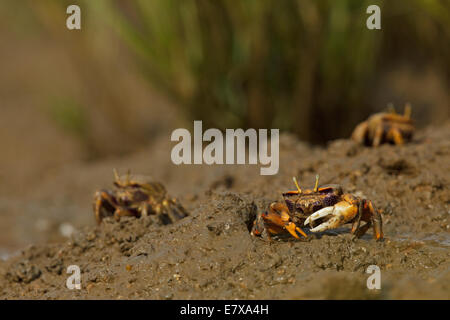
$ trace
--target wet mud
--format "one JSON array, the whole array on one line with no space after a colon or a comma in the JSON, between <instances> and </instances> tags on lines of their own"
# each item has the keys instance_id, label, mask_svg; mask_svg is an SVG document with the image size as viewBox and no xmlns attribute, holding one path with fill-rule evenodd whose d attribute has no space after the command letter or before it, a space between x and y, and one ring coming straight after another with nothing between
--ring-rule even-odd
<instances>
[{"instance_id":1,"label":"wet mud","mask_svg":"<svg viewBox=\"0 0 450 320\"><path fill-rule=\"evenodd\" d=\"M58 231L46 230L46 241L38 241L0 263L0 298L17 299L335 299L450 299L450 123L443 126L418 132L413 141L405 146L383 145L377 148L360 146L349 140L335 140L324 148L309 146L288 135L282 136L280 142L280 172L274 176L260 176L258 166L192 166L176 167L170 163L170 146L166 140L156 143L139 153L125 158L67 168L41 180L39 191L32 192L37 210L50 221L69 221L77 230L67 239L54 235ZM384 242L375 242L371 229L360 239L353 239L348 225L338 229L311 235L307 240L288 239L268 242L250 235L249 230L257 212L265 209L271 201L282 200L281 193L293 189L292 176L296 176L303 187L313 187L316 173L320 174L320 184L340 183L345 191L372 200L383 216ZM172 224L162 226L151 219L124 217L119 222L107 217L99 226L95 225L91 204L93 191L112 182L112 167L128 168L135 172L150 173L167 187L169 193L177 197L189 212L189 216ZM81 270L81 290L69 290L66 286L68 265L78 265ZM381 269L381 290L368 290L366 283L369 275L365 272L371 264ZM31 215L22 219L31 224L37 217Z\"/></svg>"}]
</instances>

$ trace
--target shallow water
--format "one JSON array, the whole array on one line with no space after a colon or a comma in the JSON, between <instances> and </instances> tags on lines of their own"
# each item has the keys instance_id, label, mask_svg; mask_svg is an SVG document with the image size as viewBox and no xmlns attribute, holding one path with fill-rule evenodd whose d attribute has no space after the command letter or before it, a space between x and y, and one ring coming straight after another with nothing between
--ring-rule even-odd
<instances>
[{"instance_id":1,"label":"shallow water","mask_svg":"<svg viewBox=\"0 0 450 320\"><path fill-rule=\"evenodd\" d=\"M9 250L2 248L0 248L0 260L4 261L8 260L11 256L15 255L14 253Z\"/></svg>"},{"instance_id":2,"label":"shallow water","mask_svg":"<svg viewBox=\"0 0 450 320\"><path fill-rule=\"evenodd\" d=\"M390 238L393 240L398 241L419 242L423 242L428 245L433 246L440 246L449 247L450 245L450 233L441 233L437 234L431 234L421 238L417 238L417 235L411 234L404 234L400 236L392 237Z\"/></svg>"}]
</instances>

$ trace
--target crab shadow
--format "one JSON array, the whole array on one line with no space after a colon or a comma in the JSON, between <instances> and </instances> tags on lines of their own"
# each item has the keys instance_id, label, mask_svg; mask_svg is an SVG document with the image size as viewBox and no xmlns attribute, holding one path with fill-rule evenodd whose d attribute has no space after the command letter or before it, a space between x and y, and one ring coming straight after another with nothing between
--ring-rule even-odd
<instances>
[{"instance_id":1,"label":"crab shadow","mask_svg":"<svg viewBox=\"0 0 450 320\"><path fill-rule=\"evenodd\" d=\"M300 235L299 240L304 241L310 241L314 239L319 240L325 236L332 236L334 237L344 235L351 235L351 228L342 227L334 229L318 232L311 232L310 229L302 229L307 234L308 238L305 238ZM277 240L285 242L298 241L298 239L294 239L291 235L287 234L279 235L275 237ZM369 234L365 234L359 238L352 237L353 240L363 240L368 241L372 240L372 236Z\"/></svg>"},{"instance_id":2,"label":"crab shadow","mask_svg":"<svg viewBox=\"0 0 450 320\"><path fill-rule=\"evenodd\" d=\"M318 232L314 233L309 231L307 232L308 236L311 235L316 239L320 239L324 236L338 236L347 234L351 234L351 228L341 227L335 229L323 231L324 232ZM357 238L353 237L353 239L367 240L371 240L372 236L369 234L365 234L359 238Z\"/></svg>"}]
</instances>

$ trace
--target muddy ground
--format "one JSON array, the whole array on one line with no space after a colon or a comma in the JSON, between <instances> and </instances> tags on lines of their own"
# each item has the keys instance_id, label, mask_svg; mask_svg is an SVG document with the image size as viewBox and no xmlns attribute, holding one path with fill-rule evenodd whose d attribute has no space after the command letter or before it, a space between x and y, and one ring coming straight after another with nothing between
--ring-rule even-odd
<instances>
[{"instance_id":1,"label":"muddy ground","mask_svg":"<svg viewBox=\"0 0 450 320\"><path fill-rule=\"evenodd\" d=\"M18 195L9 197L6 190L0 200L2 216L1 243L11 242L9 247L3 249L4 261L0 262L0 298L67 299L306 299L450 299L450 293L450 169L450 122L443 126L418 132L413 142L404 146L384 145L376 149L359 146L348 140L335 140L325 148L309 146L288 135L282 136L280 142L280 172L274 176L260 176L258 166L174 166L170 161L170 137L160 139L141 151L125 158L114 158L95 163L75 163L49 173ZM250 236L248 227L257 210L264 210L272 200L281 200L281 192L293 189L292 176L297 176L303 188L313 186L316 173L320 174L321 184L339 183L349 192L371 199L383 215L385 241L374 242L371 229L362 239L353 240L348 227L313 235L306 241L291 240L267 242ZM94 190L111 186L113 167L138 173L151 174L155 179L163 182L171 195L178 197L191 215L173 224L163 226L146 219L124 218L119 222L107 218L100 226L95 226L91 204ZM81 269L81 290L69 290L66 286L68 265L78 265ZM366 269L371 264L381 268L381 290L368 290ZM36 243L20 251L15 250L30 243Z\"/></svg>"}]
</instances>

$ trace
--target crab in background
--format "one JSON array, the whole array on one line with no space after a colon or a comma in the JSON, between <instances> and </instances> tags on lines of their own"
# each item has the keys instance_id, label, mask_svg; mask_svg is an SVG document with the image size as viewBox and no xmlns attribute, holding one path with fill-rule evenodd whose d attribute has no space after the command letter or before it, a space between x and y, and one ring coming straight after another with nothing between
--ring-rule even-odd
<instances>
[{"instance_id":1,"label":"crab in background","mask_svg":"<svg viewBox=\"0 0 450 320\"><path fill-rule=\"evenodd\" d=\"M315 187L311 189L302 190L294 176L293 180L298 190L283 193L284 203L278 202L274 202L269 205L268 211L258 213L253 225L251 232L252 236L261 236L270 240L272 236L278 235L289 234L295 238L300 239L300 235L307 239L307 234L300 228L309 225L311 232L320 232L331 229L334 229L348 223L352 223L351 233L358 238L364 235L371 226L373 226L374 238L380 241L383 237L382 226L382 219L380 214L371 201L343 192L342 187L338 185L329 185L319 186L319 177L317 174L316 179ZM361 222L366 222L362 226Z\"/></svg>"},{"instance_id":2,"label":"crab in background","mask_svg":"<svg viewBox=\"0 0 450 320\"><path fill-rule=\"evenodd\" d=\"M405 107L404 114L397 114L395 110L391 105L390 112L384 112L375 114L371 116L365 121L357 125L352 134L352 139L361 144L372 146L377 146L383 143L392 143L396 145L401 145L411 140L415 129L411 116L411 107L408 103Z\"/></svg>"},{"instance_id":3,"label":"crab in background","mask_svg":"<svg viewBox=\"0 0 450 320\"><path fill-rule=\"evenodd\" d=\"M133 216L138 218L148 216L156 216L162 224L168 224L185 217L189 214L186 211L176 199L168 196L165 188L161 183L153 181L149 178L145 176L130 176L129 171L125 177L121 179L115 169L114 172L114 190L102 190L95 192L94 199L94 212L97 223L100 224L103 218L108 216L112 216L118 221L123 216Z\"/></svg>"}]
</instances>

